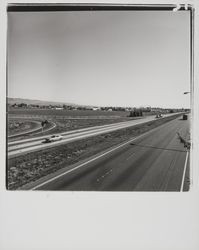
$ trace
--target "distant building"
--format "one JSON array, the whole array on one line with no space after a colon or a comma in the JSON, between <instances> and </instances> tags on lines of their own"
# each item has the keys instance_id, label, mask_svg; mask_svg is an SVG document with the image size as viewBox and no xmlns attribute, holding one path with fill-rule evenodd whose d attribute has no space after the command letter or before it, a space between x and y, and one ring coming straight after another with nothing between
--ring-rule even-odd
<instances>
[{"instance_id":1,"label":"distant building","mask_svg":"<svg viewBox=\"0 0 199 250\"><path fill-rule=\"evenodd\" d=\"M131 112L131 108L126 108L125 111L129 112L130 110Z\"/></svg>"},{"instance_id":2,"label":"distant building","mask_svg":"<svg viewBox=\"0 0 199 250\"><path fill-rule=\"evenodd\" d=\"M63 110L65 108L61 107L55 107L56 110Z\"/></svg>"},{"instance_id":3,"label":"distant building","mask_svg":"<svg viewBox=\"0 0 199 250\"><path fill-rule=\"evenodd\" d=\"M99 107L93 107L92 110L96 111L102 109Z\"/></svg>"}]
</instances>

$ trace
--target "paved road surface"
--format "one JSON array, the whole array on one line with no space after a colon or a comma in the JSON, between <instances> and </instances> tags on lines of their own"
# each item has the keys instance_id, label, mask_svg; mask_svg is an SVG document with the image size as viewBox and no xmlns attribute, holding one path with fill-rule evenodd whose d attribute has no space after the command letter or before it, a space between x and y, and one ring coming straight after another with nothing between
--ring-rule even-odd
<instances>
[{"instance_id":1,"label":"paved road surface","mask_svg":"<svg viewBox=\"0 0 199 250\"><path fill-rule=\"evenodd\" d=\"M110 132L129 127L145 123L156 119L155 116L150 116L140 119L123 122L116 123L107 125L91 127L62 133L63 138L61 141L57 141L52 143L43 143L45 138L49 136L42 136L35 138L21 140L17 141L9 142L8 145L8 156L9 158L19 156L17 155L22 155L26 153L35 151L40 150L45 148L54 147L59 145L68 143L73 141L82 139L101 134ZM168 115L164 115L165 118L174 114L166 114Z\"/></svg>"},{"instance_id":2,"label":"paved road surface","mask_svg":"<svg viewBox=\"0 0 199 250\"><path fill-rule=\"evenodd\" d=\"M189 152L180 141L176 133L179 132L183 137L188 138L189 134L189 121L185 121L178 118L159 127L131 141L117 147L115 150L113 149L90 160L80 164L80 163L68 168L52 178L53 179L44 178L44 181L39 181L32 186L31 189L50 190L74 190L119 191L180 191L189 189Z\"/></svg>"}]
</instances>

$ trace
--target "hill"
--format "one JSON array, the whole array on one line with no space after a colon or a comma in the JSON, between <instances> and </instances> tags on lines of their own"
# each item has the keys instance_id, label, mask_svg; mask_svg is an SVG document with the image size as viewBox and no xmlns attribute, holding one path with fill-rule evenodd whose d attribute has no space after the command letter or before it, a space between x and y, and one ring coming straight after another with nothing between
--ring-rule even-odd
<instances>
[{"instance_id":1,"label":"hill","mask_svg":"<svg viewBox=\"0 0 199 250\"><path fill-rule=\"evenodd\" d=\"M17 104L21 103L25 103L29 105L31 104L36 105L61 105L66 104L64 105L80 106L77 104L72 103L58 102L51 101L35 100L30 99L16 98L9 98L8 96L7 100L8 104L12 104L11 105L16 103Z\"/></svg>"}]
</instances>

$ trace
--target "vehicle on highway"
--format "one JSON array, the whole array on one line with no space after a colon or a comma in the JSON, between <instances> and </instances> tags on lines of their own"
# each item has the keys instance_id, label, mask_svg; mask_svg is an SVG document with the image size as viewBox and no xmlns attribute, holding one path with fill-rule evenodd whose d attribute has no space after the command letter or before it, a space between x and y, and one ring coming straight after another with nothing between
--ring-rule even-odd
<instances>
[{"instance_id":1,"label":"vehicle on highway","mask_svg":"<svg viewBox=\"0 0 199 250\"><path fill-rule=\"evenodd\" d=\"M157 113L156 118L162 118L162 114L158 114Z\"/></svg>"},{"instance_id":2,"label":"vehicle on highway","mask_svg":"<svg viewBox=\"0 0 199 250\"><path fill-rule=\"evenodd\" d=\"M44 142L48 143L62 140L63 139L62 135L53 135L47 138L46 137Z\"/></svg>"}]
</instances>

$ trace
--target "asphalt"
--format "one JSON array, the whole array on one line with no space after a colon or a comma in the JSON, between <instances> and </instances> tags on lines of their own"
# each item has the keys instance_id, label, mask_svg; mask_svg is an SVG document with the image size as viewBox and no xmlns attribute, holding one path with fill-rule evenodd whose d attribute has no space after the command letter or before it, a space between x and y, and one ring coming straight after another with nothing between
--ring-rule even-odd
<instances>
[{"instance_id":1,"label":"asphalt","mask_svg":"<svg viewBox=\"0 0 199 250\"><path fill-rule=\"evenodd\" d=\"M74 130L63 133L62 134L63 138L61 141L57 141L52 143L44 143L44 138L46 138L46 136L40 136L35 138L20 140L13 141L8 143L8 158L10 158L25 154L29 152L37 151L43 149L57 146L63 144L64 144L77 140L79 140L93 136L110 132L126 128L145 123L147 122L156 120L155 116L147 116L149 117L144 117L141 119L133 120L111 124L105 125L86 128L82 129ZM174 115L176 114L167 114L163 116L166 117Z\"/></svg>"},{"instance_id":2,"label":"asphalt","mask_svg":"<svg viewBox=\"0 0 199 250\"><path fill-rule=\"evenodd\" d=\"M63 171L62 174L56 175L52 178L47 178L42 182L36 184L32 189L41 190L61 190L84 191L189 191L189 157L189 151L179 139L177 133L178 131L184 138L188 139L189 135L189 120L182 120L178 118L167 123L134 139L119 146L88 161L73 167L69 170Z\"/></svg>"}]
</instances>

